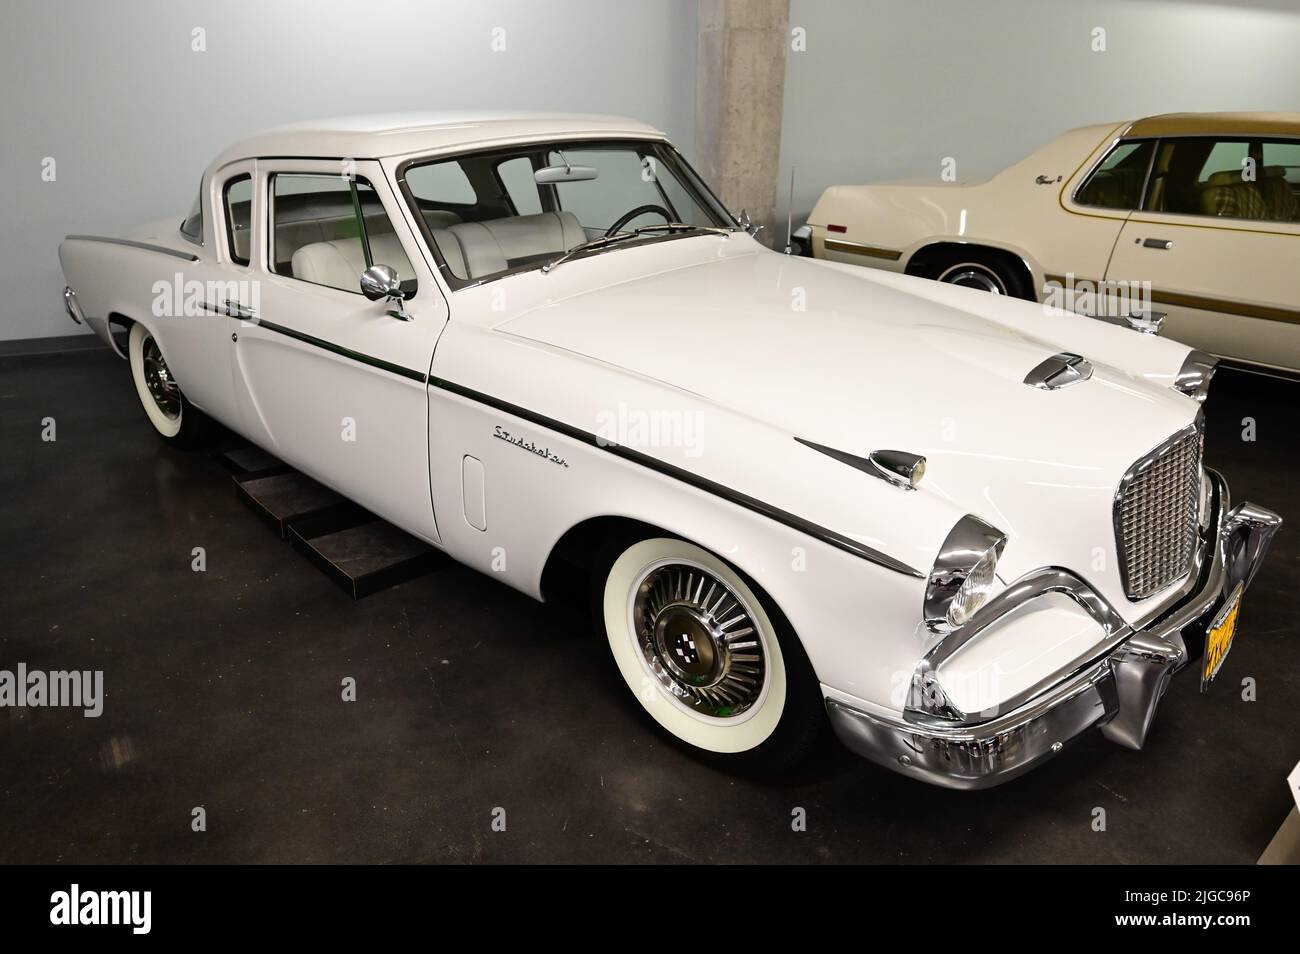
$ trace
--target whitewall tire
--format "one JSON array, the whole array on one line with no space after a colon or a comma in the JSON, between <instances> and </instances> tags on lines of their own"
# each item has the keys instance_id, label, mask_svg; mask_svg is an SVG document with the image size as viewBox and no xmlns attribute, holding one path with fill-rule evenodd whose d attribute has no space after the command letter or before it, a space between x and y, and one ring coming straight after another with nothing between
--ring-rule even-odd
<instances>
[{"instance_id":1,"label":"whitewall tire","mask_svg":"<svg viewBox=\"0 0 1300 954\"><path fill-rule=\"evenodd\" d=\"M151 332L139 322L132 325L129 337L128 354L132 375L140 401L150 422L158 433L169 442L187 446L197 442L202 424L202 414L186 400L178 384L172 376L159 347Z\"/></svg>"},{"instance_id":2,"label":"whitewall tire","mask_svg":"<svg viewBox=\"0 0 1300 954\"><path fill-rule=\"evenodd\" d=\"M677 538L653 537L626 545L607 565L599 605L610 650L620 675L644 712L675 740L707 760L742 769L769 770L786 767L804 754L821 725L820 689L798 641L777 611L728 563L705 549Z\"/></svg>"}]
</instances>

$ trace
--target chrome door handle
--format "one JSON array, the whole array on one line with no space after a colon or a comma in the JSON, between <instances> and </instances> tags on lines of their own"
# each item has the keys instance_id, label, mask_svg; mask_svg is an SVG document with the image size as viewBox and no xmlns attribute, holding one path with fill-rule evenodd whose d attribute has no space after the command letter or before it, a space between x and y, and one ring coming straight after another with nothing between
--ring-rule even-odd
<instances>
[{"instance_id":1,"label":"chrome door handle","mask_svg":"<svg viewBox=\"0 0 1300 954\"><path fill-rule=\"evenodd\" d=\"M247 320L251 320L256 318L256 313L253 309L245 307L238 301L227 299L225 302L227 316Z\"/></svg>"},{"instance_id":2,"label":"chrome door handle","mask_svg":"<svg viewBox=\"0 0 1300 954\"><path fill-rule=\"evenodd\" d=\"M1152 249L1165 250L1170 250L1173 246L1173 241L1164 239L1152 238L1145 238L1142 242L1143 247Z\"/></svg>"}]
</instances>

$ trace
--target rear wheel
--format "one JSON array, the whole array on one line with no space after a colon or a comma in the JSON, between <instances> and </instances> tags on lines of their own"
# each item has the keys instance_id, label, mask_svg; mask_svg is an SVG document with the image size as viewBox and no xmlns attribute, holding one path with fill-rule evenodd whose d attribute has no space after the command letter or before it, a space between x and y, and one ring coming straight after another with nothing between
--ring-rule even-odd
<instances>
[{"instance_id":1,"label":"rear wheel","mask_svg":"<svg viewBox=\"0 0 1300 954\"><path fill-rule=\"evenodd\" d=\"M204 429L204 415L188 402L172 374L152 333L143 324L135 323L130 329L128 353L132 374L140 400L148 418L160 436L169 442L182 447L194 446L201 441Z\"/></svg>"},{"instance_id":2,"label":"rear wheel","mask_svg":"<svg viewBox=\"0 0 1300 954\"><path fill-rule=\"evenodd\" d=\"M961 262L948 267L936 279L942 282L996 294L1007 295L1007 279L993 267L975 262Z\"/></svg>"},{"instance_id":3,"label":"rear wheel","mask_svg":"<svg viewBox=\"0 0 1300 954\"><path fill-rule=\"evenodd\" d=\"M922 250L909 267L908 272L946 283L999 295L1032 300L1032 281L1024 266L1007 253L981 247L966 248L953 246Z\"/></svg>"},{"instance_id":4,"label":"rear wheel","mask_svg":"<svg viewBox=\"0 0 1300 954\"><path fill-rule=\"evenodd\" d=\"M775 605L727 563L709 551L677 538L658 537L632 542L607 561L599 591L599 611L617 669L645 713L678 744L704 760L734 772L768 774L787 768L803 757L816 740L824 720L819 684L798 640Z\"/></svg>"}]
</instances>

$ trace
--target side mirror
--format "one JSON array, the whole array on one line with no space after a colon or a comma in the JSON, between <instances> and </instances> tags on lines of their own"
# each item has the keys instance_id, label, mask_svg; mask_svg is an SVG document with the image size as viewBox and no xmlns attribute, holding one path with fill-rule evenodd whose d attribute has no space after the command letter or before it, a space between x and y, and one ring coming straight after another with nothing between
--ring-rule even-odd
<instances>
[{"instance_id":1,"label":"side mirror","mask_svg":"<svg viewBox=\"0 0 1300 954\"><path fill-rule=\"evenodd\" d=\"M742 209L737 219L740 228L751 235L756 235L764 226L760 224L754 224L749 217L747 210Z\"/></svg>"},{"instance_id":2,"label":"side mirror","mask_svg":"<svg viewBox=\"0 0 1300 954\"><path fill-rule=\"evenodd\" d=\"M396 308L388 310L387 315L409 322L413 316L406 312L403 303L404 295L400 287L400 281L396 270L389 266L381 264L375 264L365 270L360 277L360 290L367 299L372 301L387 300L396 302Z\"/></svg>"},{"instance_id":3,"label":"side mirror","mask_svg":"<svg viewBox=\"0 0 1300 954\"><path fill-rule=\"evenodd\" d=\"M399 279L395 270L389 266L376 263L362 273L360 280L360 290L365 297L372 301L397 297L401 296Z\"/></svg>"}]
</instances>

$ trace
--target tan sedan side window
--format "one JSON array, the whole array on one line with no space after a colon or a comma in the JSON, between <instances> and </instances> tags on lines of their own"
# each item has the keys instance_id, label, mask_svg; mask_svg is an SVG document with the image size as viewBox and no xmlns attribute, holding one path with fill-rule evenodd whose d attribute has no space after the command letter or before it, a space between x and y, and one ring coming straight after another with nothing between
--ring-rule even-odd
<instances>
[{"instance_id":1,"label":"tan sedan side window","mask_svg":"<svg viewBox=\"0 0 1300 954\"><path fill-rule=\"evenodd\" d=\"M1076 194L1075 201L1081 205L1118 210L1133 210L1139 207L1155 141L1120 142L1095 170Z\"/></svg>"},{"instance_id":2,"label":"tan sedan side window","mask_svg":"<svg viewBox=\"0 0 1300 954\"><path fill-rule=\"evenodd\" d=\"M1300 143L1242 138L1189 137L1161 141L1155 163L1152 185L1145 208L1150 211L1258 221L1300 222Z\"/></svg>"}]
</instances>

